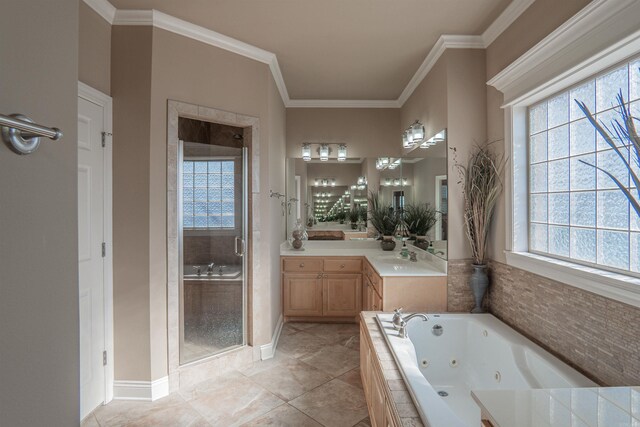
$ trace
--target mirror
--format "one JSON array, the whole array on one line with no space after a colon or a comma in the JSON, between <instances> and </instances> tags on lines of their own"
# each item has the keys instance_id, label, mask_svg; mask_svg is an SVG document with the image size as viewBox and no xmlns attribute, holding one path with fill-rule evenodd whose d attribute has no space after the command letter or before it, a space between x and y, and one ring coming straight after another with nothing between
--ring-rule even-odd
<instances>
[{"instance_id":1,"label":"mirror","mask_svg":"<svg viewBox=\"0 0 640 427\"><path fill-rule=\"evenodd\" d=\"M291 203L287 215L287 236L291 233L298 218L306 227L311 239L334 240L376 237L376 232L366 225L362 214L358 216L357 222L353 223L348 213L353 209L366 209L369 190L378 192L381 202L391 205L395 212L401 212L405 218L411 213L424 215L426 209L432 212L433 224L426 233L427 242L426 250L443 259L447 259L448 209L447 142L445 129L430 138L423 144L426 148L419 146L401 158L375 158L351 159L343 162L314 160L306 162L299 158L287 158L287 181L286 185L287 199Z\"/></svg>"}]
</instances>

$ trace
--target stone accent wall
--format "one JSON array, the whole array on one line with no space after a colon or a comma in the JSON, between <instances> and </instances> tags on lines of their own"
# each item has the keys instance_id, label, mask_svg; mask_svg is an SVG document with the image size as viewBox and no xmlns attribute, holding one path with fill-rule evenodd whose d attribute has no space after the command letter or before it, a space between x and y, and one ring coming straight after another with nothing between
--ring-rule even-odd
<instances>
[{"instance_id":1,"label":"stone accent wall","mask_svg":"<svg viewBox=\"0 0 640 427\"><path fill-rule=\"evenodd\" d=\"M497 262L491 261L490 268L492 276L489 295L490 311L500 319L600 384L606 386L640 385L640 309ZM462 286L457 284L459 274L449 281L454 291L454 306L465 298L457 296Z\"/></svg>"},{"instance_id":2,"label":"stone accent wall","mask_svg":"<svg viewBox=\"0 0 640 427\"><path fill-rule=\"evenodd\" d=\"M472 265L472 259L463 259L459 260L449 260L447 268L448 283L447 288L447 311L452 312L470 312L475 305L474 297L470 288L469 283L472 272L471 263ZM484 307L488 311L488 298L485 296Z\"/></svg>"}]
</instances>

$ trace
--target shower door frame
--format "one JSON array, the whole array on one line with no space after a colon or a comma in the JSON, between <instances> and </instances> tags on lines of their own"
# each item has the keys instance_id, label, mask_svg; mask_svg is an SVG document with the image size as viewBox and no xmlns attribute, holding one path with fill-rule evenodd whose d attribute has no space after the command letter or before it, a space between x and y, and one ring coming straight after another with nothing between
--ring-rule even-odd
<instances>
[{"instance_id":1,"label":"shower door frame","mask_svg":"<svg viewBox=\"0 0 640 427\"><path fill-rule=\"evenodd\" d=\"M259 265L255 267L253 260L259 257L259 239L254 237L260 236L261 229L260 222L252 221L253 212L260 212L259 148L259 133L260 125L259 118L168 99L167 134L167 333L169 384L170 392L202 380L203 376L212 377L225 371L220 367L231 368L244 366L250 363L259 356L259 348L253 347L254 337L253 319L254 283L261 273ZM180 314L182 299L180 295L182 265L181 231L182 224L178 196L180 192L179 183L179 160L181 156L178 137L178 121L180 117L243 128L244 138L244 185L243 221L245 225L243 233L246 238L243 264L244 274L244 344L199 360L180 365Z\"/></svg>"}]
</instances>

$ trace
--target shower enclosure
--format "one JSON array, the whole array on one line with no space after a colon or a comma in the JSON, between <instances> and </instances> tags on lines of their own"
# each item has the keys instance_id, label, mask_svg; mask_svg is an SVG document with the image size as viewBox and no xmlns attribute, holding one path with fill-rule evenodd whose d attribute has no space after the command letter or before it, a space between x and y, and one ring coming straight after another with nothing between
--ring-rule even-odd
<instances>
[{"instance_id":1,"label":"shower enclosure","mask_svg":"<svg viewBox=\"0 0 640 427\"><path fill-rule=\"evenodd\" d=\"M180 117L179 121L178 198L180 273L180 339L179 356L181 365L193 362L246 345L246 295L245 236L247 228L247 157L241 128L193 120Z\"/></svg>"}]
</instances>

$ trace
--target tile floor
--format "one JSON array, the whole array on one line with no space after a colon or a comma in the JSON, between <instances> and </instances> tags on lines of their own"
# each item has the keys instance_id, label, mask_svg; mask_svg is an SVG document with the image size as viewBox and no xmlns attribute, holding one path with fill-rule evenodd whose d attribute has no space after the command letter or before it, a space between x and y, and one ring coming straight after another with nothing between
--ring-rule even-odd
<instances>
[{"instance_id":1,"label":"tile floor","mask_svg":"<svg viewBox=\"0 0 640 427\"><path fill-rule=\"evenodd\" d=\"M99 408L83 422L83 427L140 426L187 426L191 427L210 426L223 427L234 426L337 427L361 427L370 426L367 409L359 373L359 330L356 324L333 324L287 323L283 328L278 345L276 355L273 359L256 363L244 369L227 373L213 380L208 380L154 402L113 401L108 405Z\"/></svg>"}]
</instances>

